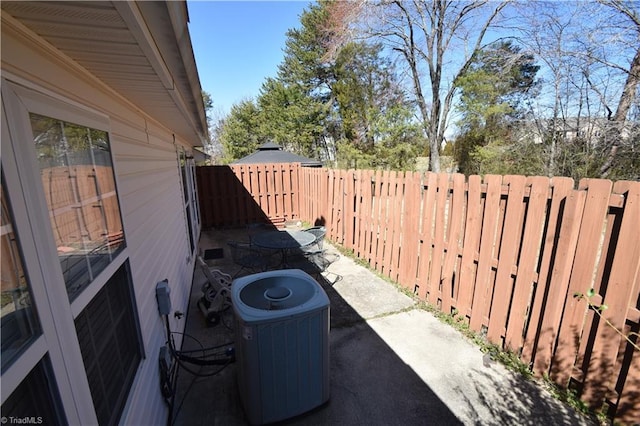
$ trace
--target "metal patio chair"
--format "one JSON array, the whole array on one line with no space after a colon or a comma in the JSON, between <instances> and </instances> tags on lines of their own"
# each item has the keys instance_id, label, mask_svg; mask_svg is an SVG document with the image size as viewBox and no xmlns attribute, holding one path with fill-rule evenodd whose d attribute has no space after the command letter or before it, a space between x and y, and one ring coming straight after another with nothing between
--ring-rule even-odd
<instances>
[{"instance_id":1,"label":"metal patio chair","mask_svg":"<svg viewBox=\"0 0 640 426\"><path fill-rule=\"evenodd\" d=\"M277 251L260 248L249 243L236 241L230 241L227 243L230 248L232 260L236 264L240 266L240 268L233 276L234 278L240 274L243 270L247 270L252 273L262 272L277 264L276 261L276 257L280 255Z\"/></svg>"},{"instance_id":2,"label":"metal patio chair","mask_svg":"<svg viewBox=\"0 0 640 426\"><path fill-rule=\"evenodd\" d=\"M333 284L340 279L330 280L322 274L328 273L327 269L331 264L339 259L339 254L333 253L329 253L325 250L319 250L311 251L302 249L289 256L288 261L287 268L292 269L299 269L318 279L322 276L329 282Z\"/></svg>"},{"instance_id":3,"label":"metal patio chair","mask_svg":"<svg viewBox=\"0 0 640 426\"><path fill-rule=\"evenodd\" d=\"M303 247L303 251L311 253L312 252L323 251L323 243L326 233L326 228L323 226L315 226L302 230L306 232L313 234L315 238L314 242L307 246Z\"/></svg>"}]
</instances>

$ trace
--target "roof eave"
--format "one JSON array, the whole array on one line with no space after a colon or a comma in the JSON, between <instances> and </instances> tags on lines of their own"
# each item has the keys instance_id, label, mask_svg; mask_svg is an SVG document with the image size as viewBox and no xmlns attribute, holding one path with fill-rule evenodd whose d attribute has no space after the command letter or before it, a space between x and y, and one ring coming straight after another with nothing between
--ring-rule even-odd
<instances>
[{"instance_id":1,"label":"roof eave","mask_svg":"<svg viewBox=\"0 0 640 426\"><path fill-rule=\"evenodd\" d=\"M163 57L158 47L152 30L147 24L148 18L138 6L136 2L127 2L115 1L113 4L127 24L130 30L147 58L180 112L193 129L195 138L187 138L191 146L203 145L208 139L208 133L206 115L201 92L201 87L187 26L188 15L185 2L165 2L167 8L155 10L160 13L167 13L168 17L172 24L175 41L180 51L182 63L172 64L185 72L191 89L189 93L182 93L176 85L174 78L165 62L172 59ZM190 101L196 105L196 111L192 111L187 105Z\"/></svg>"}]
</instances>

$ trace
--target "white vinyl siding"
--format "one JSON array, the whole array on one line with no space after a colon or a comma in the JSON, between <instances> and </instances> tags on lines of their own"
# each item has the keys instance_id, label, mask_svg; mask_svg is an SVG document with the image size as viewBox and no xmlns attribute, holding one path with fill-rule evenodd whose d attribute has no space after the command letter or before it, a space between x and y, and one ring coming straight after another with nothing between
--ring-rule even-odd
<instances>
[{"instance_id":1,"label":"white vinyl siding","mask_svg":"<svg viewBox=\"0 0 640 426\"><path fill-rule=\"evenodd\" d=\"M165 342L164 326L158 312L155 297L155 286L158 281L169 279L173 311L187 311L194 260L189 247L179 165L176 156L177 146L189 146L188 141L174 140L173 132L155 121L57 51L35 37L22 37L18 32L6 31L3 24L3 78L67 105L69 110L88 111L101 116L107 121L116 182L127 245L124 255L128 257L137 307L144 356L133 383L121 422L129 424L165 424L168 410L160 393L158 370L158 351ZM92 410L90 396L81 394L87 391L86 379L74 379L78 375L83 376L82 363L76 340L70 335L63 338L73 342L76 349L71 351L63 345L52 347L40 339L15 364L10 372L2 375L3 391L16 387L29 370L31 364L46 351L50 354L52 368L57 379L63 406L71 423L81 423L93 417L85 411ZM89 287L65 310L52 312L49 317L68 315L66 333L73 333L73 324L69 319L78 315L105 282ZM36 259L55 266L55 250L38 247ZM177 319L170 315L172 330L184 330L185 318ZM29 191L38 184L35 178L24 187L25 196L32 197ZM65 303L66 294L61 286L61 295L53 302L56 306ZM30 204L46 209L45 200L29 200ZM46 332L55 332L50 318L44 327ZM75 123L72 112L69 117L57 117ZM51 232L46 221L41 232ZM23 161L16 165L18 169L27 167ZM39 297L55 297L38 291ZM34 237L20 234L22 240ZM39 355L31 355L37 348Z\"/></svg>"},{"instance_id":2,"label":"white vinyl siding","mask_svg":"<svg viewBox=\"0 0 640 426\"><path fill-rule=\"evenodd\" d=\"M139 391L132 394L129 400L130 407L136 407L128 411L127 424L163 424L168 413L159 393L160 386L157 365L158 350L165 343L165 335L159 315L155 295L156 282L168 279L171 290L172 309L186 312L188 304L193 268L193 259L188 258L189 245L183 209L180 175L173 142L173 135L154 126L143 127L131 130L131 123L115 123L112 117L112 145L124 225L129 253L131 270L139 313L140 326L147 358L137 376L133 387ZM178 320L170 316L172 330L184 329L184 319ZM136 134L145 136L143 140L131 138ZM127 134L119 133L120 129L130 130Z\"/></svg>"}]
</instances>

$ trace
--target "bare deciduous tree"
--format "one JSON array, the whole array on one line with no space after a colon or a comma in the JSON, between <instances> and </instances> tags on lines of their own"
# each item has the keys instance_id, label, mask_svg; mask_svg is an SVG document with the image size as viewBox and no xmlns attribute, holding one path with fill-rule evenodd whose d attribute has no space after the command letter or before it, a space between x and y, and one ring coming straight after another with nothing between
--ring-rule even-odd
<instances>
[{"instance_id":1,"label":"bare deciduous tree","mask_svg":"<svg viewBox=\"0 0 640 426\"><path fill-rule=\"evenodd\" d=\"M509 2L492 2L487 0L471 1L419 1L385 0L377 3L366 4L365 9L367 13L366 35L380 39L392 51L400 55L406 65L411 87L429 146L431 171L440 171L440 157L439 152L444 139L454 98L457 90L456 81L469 67L475 54L485 41L485 36L494 21Z\"/></svg>"},{"instance_id":2,"label":"bare deciduous tree","mask_svg":"<svg viewBox=\"0 0 640 426\"><path fill-rule=\"evenodd\" d=\"M374 38L381 42L405 64L406 88L411 92L430 152L431 170L439 171L439 150L449 123L458 88L456 84L472 63L475 53L486 43L505 38L515 39L525 54L532 54L541 68L540 96L531 99L529 115L522 121L521 132L529 131L529 143L543 144L537 152L544 156L545 169L539 172L550 175L567 174L576 177L634 178L640 170L626 157L629 153L636 159L638 139L630 129L639 125L629 117L638 109L640 74L640 2L625 0L599 0L595 2L513 2L513 8L504 9L509 2L436 0L380 0L373 2L359 0L355 2L336 2L332 21L336 24L333 42L338 44L354 36ZM538 123L538 132L530 126Z\"/></svg>"},{"instance_id":3,"label":"bare deciduous tree","mask_svg":"<svg viewBox=\"0 0 640 426\"><path fill-rule=\"evenodd\" d=\"M576 29L576 24L580 19L579 11L572 9L565 12L563 3L532 2L518 5L517 14L520 20L516 25L516 34L521 34L517 39L518 43L526 47L544 67L546 73L544 77L546 88L542 97L538 99L536 105L531 107L530 116L534 121L537 133L546 145L546 174L551 177L557 173L556 159L559 145L563 140L563 130L569 126L569 120L577 106L582 104L583 90L576 90L573 77L575 70L579 68L566 51Z\"/></svg>"},{"instance_id":4,"label":"bare deciduous tree","mask_svg":"<svg viewBox=\"0 0 640 426\"><path fill-rule=\"evenodd\" d=\"M626 79L617 105L615 114L610 119L612 122L610 128L607 132L607 139L611 141L608 154L603 164L600 169L600 176L604 178L608 176L619 149L624 140L625 136L622 131L633 103L636 98L636 94L640 83L640 15L638 11L638 5L636 2L617 0L600 0L601 3L615 11L620 18L628 24L635 33L635 37L632 36L632 41L635 45L635 54L632 59L628 69Z\"/></svg>"},{"instance_id":5,"label":"bare deciduous tree","mask_svg":"<svg viewBox=\"0 0 640 426\"><path fill-rule=\"evenodd\" d=\"M545 86L535 105L531 109L531 116L538 125L538 134L546 144L546 172L550 175L567 174L576 177L607 177L616 164L620 147L626 148L632 139L626 127L635 102L640 71L640 30L638 26L637 3L614 0L601 0L597 2L531 2L518 4L515 15L519 20L511 29L519 44L525 47L543 67L542 76ZM621 175L617 171L613 176Z\"/></svg>"}]
</instances>

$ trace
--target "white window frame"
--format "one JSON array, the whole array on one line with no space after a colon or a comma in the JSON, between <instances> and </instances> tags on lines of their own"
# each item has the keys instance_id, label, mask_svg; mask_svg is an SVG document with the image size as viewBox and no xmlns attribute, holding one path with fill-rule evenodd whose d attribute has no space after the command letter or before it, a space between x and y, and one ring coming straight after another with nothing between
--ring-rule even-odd
<instances>
[{"instance_id":1,"label":"white window frame","mask_svg":"<svg viewBox=\"0 0 640 426\"><path fill-rule=\"evenodd\" d=\"M11 201L17 234L25 257L25 271L31 284L32 295L42 327L42 335L2 374L3 390L3 402L29 372L48 352L51 360L51 365L67 420L71 424L96 424L97 420L76 333L74 320L106 283L117 269L129 259L129 250L125 247L99 275L70 304L50 223L49 212L41 180L29 114L33 113L104 131L110 134L110 120L107 116L31 84L17 84L2 78L2 163L6 181L7 196ZM116 165L112 162L116 187L118 187Z\"/></svg>"},{"instance_id":2,"label":"white window frame","mask_svg":"<svg viewBox=\"0 0 640 426\"><path fill-rule=\"evenodd\" d=\"M183 209L186 226L187 236L192 232L193 242L193 247L191 247L191 241L187 241L188 251L188 261L192 260L194 255L198 249L199 237L201 229L201 223L197 193L197 185L195 175L195 161L191 152L181 146L177 146L177 156L181 185L183 192ZM191 216L187 215L187 208L190 208Z\"/></svg>"}]
</instances>

